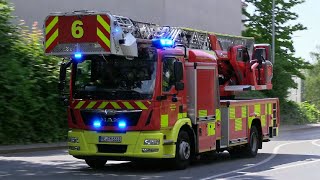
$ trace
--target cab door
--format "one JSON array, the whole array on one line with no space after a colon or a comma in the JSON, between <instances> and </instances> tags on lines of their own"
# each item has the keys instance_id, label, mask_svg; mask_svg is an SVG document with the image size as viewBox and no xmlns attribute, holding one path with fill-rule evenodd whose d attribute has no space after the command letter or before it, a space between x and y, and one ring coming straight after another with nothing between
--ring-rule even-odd
<instances>
[{"instance_id":1,"label":"cab door","mask_svg":"<svg viewBox=\"0 0 320 180\"><path fill-rule=\"evenodd\" d=\"M182 118L182 114L183 109L182 104L182 97L181 92L179 93L175 90L175 86L174 67L174 63L175 61L179 61L179 59L174 57L165 57L167 58L163 58L162 65L162 75L161 79L162 85L161 92L162 90L162 96L163 100L161 102L160 112L161 114L161 128L172 127L176 122L179 118Z\"/></svg>"}]
</instances>

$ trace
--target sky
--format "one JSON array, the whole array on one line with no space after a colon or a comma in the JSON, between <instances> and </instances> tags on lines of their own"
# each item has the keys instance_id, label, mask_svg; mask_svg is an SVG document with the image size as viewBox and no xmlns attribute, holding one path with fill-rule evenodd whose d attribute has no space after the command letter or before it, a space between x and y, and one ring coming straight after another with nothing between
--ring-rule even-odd
<instances>
[{"instance_id":1,"label":"sky","mask_svg":"<svg viewBox=\"0 0 320 180\"><path fill-rule=\"evenodd\" d=\"M296 56L301 57L305 59L310 62L312 62L310 55L310 52L316 52L316 46L319 45L320 47L320 19L319 21L320 15L320 0L306 0L306 2L293 8L293 11L297 13L300 17L296 21L302 24L308 28L307 30L301 31L294 34L294 45L296 52Z\"/></svg>"},{"instance_id":2,"label":"sky","mask_svg":"<svg viewBox=\"0 0 320 180\"><path fill-rule=\"evenodd\" d=\"M294 47L296 51L295 54L296 57L300 57L304 58L308 62L312 63L313 61L310 55L310 52L317 52L316 46L319 45L320 47L320 19L319 21L320 15L320 0L306 0L306 2L296 6L291 10L296 13L297 13L299 17L294 23L300 23L307 27L307 30L297 32L293 35ZM248 8L249 12L254 10L254 6L248 6Z\"/></svg>"}]
</instances>

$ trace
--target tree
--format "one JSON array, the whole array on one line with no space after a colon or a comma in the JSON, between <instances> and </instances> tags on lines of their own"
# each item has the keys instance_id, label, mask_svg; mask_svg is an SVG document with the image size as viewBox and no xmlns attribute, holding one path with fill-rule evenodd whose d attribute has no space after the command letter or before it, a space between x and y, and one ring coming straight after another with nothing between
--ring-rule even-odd
<instances>
[{"instance_id":1,"label":"tree","mask_svg":"<svg viewBox=\"0 0 320 180\"><path fill-rule=\"evenodd\" d=\"M320 96L319 98L320 90L320 46L317 47L318 51L319 52L312 52L311 55L312 58L315 63L313 64L313 68L307 71L307 72L304 89L305 89L305 93L304 95L305 100L315 105L316 105L317 108L320 109Z\"/></svg>"},{"instance_id":2,"label":"tree","mask_svg":"<svg viewBox=\"0 0 320 180\"><path fill-rule=\"evenodd\" d=\"M309 63L304 61L304 59L294 56L295 50L293 46L293 42L292 37L295 32L307 29L302 24L293 22L299 17L296 13L292 11L293 7L304 2L304 0L275 0L275 29L276 39L275 58L273 82L273 90L264 92L268 97L279 97L282 102L284 101L288 94L288 89L297 87L291 77L295 75L303 79L304 77L300 70L312 67ZM245 2L256 8L251 14L247 9L243 9L243 14L247 17L244 21L246 29L243 33L244 36L249 36L254 37L257 43L267 43L272 44L272 1L262 0L246 0Z\"/></svg>"},{"instance_id":3,"label":"tree","mask_svg":"<svg viewBox=\"0 0 320 180\"><path fill-rule=\"evenodd\" d=\"M29 27L24 27L23 24L17 25L11 24L11 13L13 9L6 0L0 0L0 89L1 93L0 98L0 144L28 143L31 142L47 142L65 139L67 132L66 114L64 108L59 104L57 87L58 83L59 65L60 59L51 57L45 56L40 38L42 35L35 24L31 31Z\"/></svg>"}]
</instances>

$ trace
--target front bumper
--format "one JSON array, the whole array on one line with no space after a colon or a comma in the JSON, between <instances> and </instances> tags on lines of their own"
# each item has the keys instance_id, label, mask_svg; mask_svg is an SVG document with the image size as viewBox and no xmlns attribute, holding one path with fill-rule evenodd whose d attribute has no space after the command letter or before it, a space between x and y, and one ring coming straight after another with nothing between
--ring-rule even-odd
<instances>
[{"instance_id":1,"label":"front bumper","mask_svg":"<svg viewBox=\"0 0 320 180\"><path fill-rule=\"evenodd\" d=\"M69 150L69 154L77 157L98 156L115 157L113 158L122 157L122 159L129 158L127 159L136 158L175 158L175 144L173 143L164 145L164 134L159 131L138 131L122 133L102 133L94 131L75 130L71 130L68 134L68 138L74 140L68 142ZM103 143L99 142L99 136L121 136L122 140L121 143ZM160 145L144 145L144 139L160 139Z\"/></svg>"}]
</instances>

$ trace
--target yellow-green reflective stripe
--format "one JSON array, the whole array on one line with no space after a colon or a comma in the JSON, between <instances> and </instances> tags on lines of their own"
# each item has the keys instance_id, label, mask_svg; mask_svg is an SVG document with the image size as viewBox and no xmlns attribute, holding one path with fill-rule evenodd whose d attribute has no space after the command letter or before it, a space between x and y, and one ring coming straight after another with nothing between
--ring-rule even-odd
<instances>
[{"instance_id":1,"label":"yellow-green reflective stripe","mask_svg":"<svg viewBox=\"0 0 320 180\"><path fill-rule=\"evenodd\" d=\"M107 106L108 102L102 102L98 108L101 109L105 108Z\"/></svg>"},{"instance_id":2,"label":"yellow-green reflective stripe","mask_svg":"<svg viewBox=\"0 0 320 180\"><path fill-rule=\"evenodd\" d=\"M261 118L261 126L264 127L266 126L266 115L262 115Z\"/></svg>"},{"instance_id":3,"label":"yellow-green reflective stripe","mask_svg":"<svg viewBox=\"0 0 320 180\"><path fill-rule=\"evenodd\" d=\"M199 110L198 115L199 113L199 117L206 117L208 113L207 110Z\"/></svg>"},{"instance_id":4,"label":"yellow-green reflective stripe","mask_svg":"<svg viewBox=\"0 0 320 180\"><path fill-rule=\"evenodd\" d=\"M187 113L178 113L178 119L184 118L187 117Z\"/></svg>"},{"instance_id":5,"label":"yellow-green reflective stripe","mask_svg":"<svg viewBox=\"0 0 320 180\"><path fill-rule=\"evenodd\" d=\"M121 109L121 107L115 102L111 102L111 105L116 109Z\"/></svg>"},{"instance_id":6,"label":"yellow-green reflective stripe","mask_svg":"<svg viewBox=\"0 0 320 180\"><path fill-rule=\"evenodd\" d=\"M229 118L231 119L235 119L235 107L230 107L229 110Z\"/></svg>"},{"instance_id":7,"label":"yellow-green reflective stripe","mask_svg":"<svg viewBox=\"0 0 320 180\"><path fill-rule=\"evenodd\" d=\"M255 106L254 104L254 112L259 114L260 116L261 112L260 114L261 108L260 104L256 104Z\"/></svg>"},{"instance_id":8,"label":"yellow-green reflective stripe","mask_svg":"<svg viewBox=\"0 0 320 180\"><path fill-rule=\"evenodd\" d=\"M246 118L247 116L247 107L246 106L242 106L242 109L241 107L242 113L241 111L242 115L241 113L241 118Z\"/></svg>"},{"instance_id":9,"label":"yellow-green reflective stripe","mask_svg":"<svg viewBox=\"0 0 320 180\"><path fill-rule=\"evenodd\" d=\"M97 28L97 34L102 41L110 48L110 40L103 34L99 28Z\"/></svg>"},{"instance_id":10,"label":"yellow-green reflective stripe","mask_svg":"<svg viewBox=\"0 0 320 180\"><path fill-rule=\"evenodd\" d=\"M90 109L98 102L93 101L92 103L91 101L87 107L89 109Z\"/></svg>"},{"instance_id":11,"label":"yellow-green reflective stripe","mask_svg":"<svg viewBox=\"0 0 320 180\"><path fill-rule=\"evenodd\" d=\"M58 36L59 32L58 28L46 42L46 47L47 49Z\"/></svg>"},{"instance_id":12,"label":"yellow-green reflective stripe","mask_svg":"<svg viewBox=\"0 0 320 180\"><path fill-rule=\"evenodd\" d=\"M235 131L241 131L242 129L242 118L239 118L235 119Z\"/></svg>"},{"instance_id":13,"label":"yellow-green reflective stripe","mask_svg":"<svg viewBox=\"0 0 320 180\"><path fill-rule=\"evenodd\" d=\"M264 104L265 109L264 110L266 116L268 113L268 108L267 104Z\"/></svg>"},{"instance_id":14,"label":"yellow-green reflective stripe","mask_svg":"<svg viewBox=\"0 0 320 180\"><path fill-rule=\"evenodd\" d=\"M212 136L215 135L215 123L208 123L207 126L207 130L208 136Z\"/></svg>"},{"instance_id":15,"label":"yellow-green reflective stripe","mask_svg":"<svg viewBox=\"0 0 320 180\"><path fill-rule=\"evenodd\" d=\"M168 127L168 124L169 122L168 123L169 119L167 113L166 115L161 115L161 127Z\"/></svg>"},{"instance_id":16,"label":"yellow-green reflective stripe","mask_svg":"<svg viewBox=\"0 0 320 180\"><path fill-rule=\"evenodd\" d=\"M148 109L142 102L138 101L136 102L135 102L137 106L141 109L146 110L144 109Z\"/></svg>"},{"instance_id":17,"label":"yellow-green reflective stripe","mask_svg":"<svg viewBox=\"0 0 320 180\"><path fill-rule=\"evenodd\" d=\"M47 35L58 22L58 17L56 16L50 23L46 28L46 33Z\"/></svg>"},{"instance_id":18,"label":"yellow-green reflective stripe","mask_svg":"<svg viewBox=\"0 0 320 180\"><path fill-rule=\"evenodd\" d=\"M123 102L123 103L127 109L134 109L134 107L128 102Z\"/></svg>"},{"instance_id":19,"label":"yellow-green reflective stripe","mask_svg":"<svg viewBox=\"0 0 320 180\"><path fill-rule=\"evenodd\" d=\"M110 33L110 26L99 14L97 17L98 22L103 26L108 33Z\"/></svg>"},{"instance_id":20,"label":"yellow-green reflective stripe","mask_svg":"<svg viewBox=\"0 0 320 180\"><path fill-rule=\"evenodd\" d=\"M249 117L248 120L248 128L252 128L251 127L252 122L255 117Z\"/></svg>"},{"instance_id":21,"label":"yellow-green reflective stripe","mask_svg":"<svg viewBox=\"0 0 320 180\"><path fill-rule=\"evenodd\" d=\"M216 119L217 121L221 121L221 113L220 109L216 109Z\"/></svg>"},{"instance_id":22,"label":"yellow-green reflective stripe","mask_svg":"<svg viewBox=\"0 0 320 180\"><path fill-rule=\"evenodd\" d=\"M76 105L75 109L80 109L85 103L85 101L81 101Z\"/></svg>"},{"instance_id":23,"label":"yellow-green reflective stripe","mask_svg":"<svg viewBox=\"0 0 320 180\"><path fill-rule=\"evenodd\" d=\"M272 114L272 104L270 102L268 105L268 113L269 115Z\"/></svg>"},{"instance_id":24,"label":"yellow-green reflective stripe","mask_svg":"<svg viewBox=\"0 0 320 180\"><path fill-rule=\"evenodd\" d=\"M134 109L134 107L128 102L122 102L124 106L128 109Z\"/></svg>"}]
</instances>

